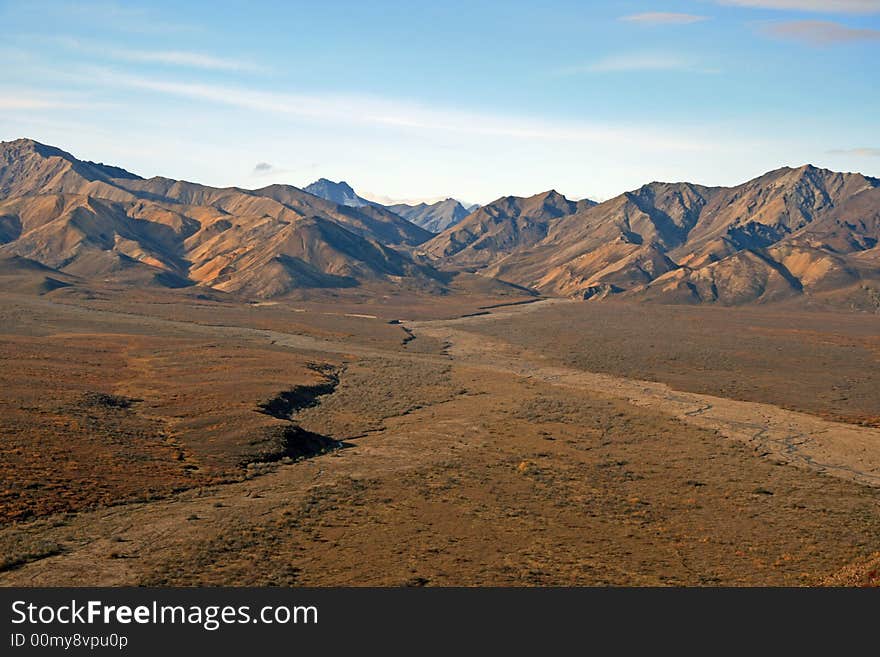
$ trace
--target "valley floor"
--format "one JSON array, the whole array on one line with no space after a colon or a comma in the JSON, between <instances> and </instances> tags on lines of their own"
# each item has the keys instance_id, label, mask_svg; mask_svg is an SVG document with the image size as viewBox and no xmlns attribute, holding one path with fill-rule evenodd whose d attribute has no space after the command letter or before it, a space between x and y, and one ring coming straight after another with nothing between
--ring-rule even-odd
<instances>
[{"instance_id":1,"label":"valley floor","mask_svg":"<svg viewBox=\"0 0 880 657\"><path fill-rule=\"evenodd\" d=\"M760 351L742 367L727 367L730 388L722 389L710 364L731 358L731 332L695 339L692 327L722 320L710 310L549 301L484 310L492 300L379 306L311 303L257 308L177 301L91 300L4 295L2 311L3 405L0 411L3 522L0 526L0 585L798 585L869 583L880 548L880 437L864 353L873 354L877 317L847 314L837 325L814 313L810 330L778 345L773 336L789 332L770 312L727 310L730 326L752 325ZM315 405L272 416L258 406L283 392L326 381L331 372L339 380ZM278 434L294 426L341 443L342 448L298 461ZM618 364L622 350L612 337L636 332L653 348L629 347L653 361ZM806 348L838 365L818 379L802 353ZM705 363L683 362L674 338L676 317L679 335ZM848 382L850 394L837 393L830 407L814 406L826 390Z\"/></svg>"}]
</instances>

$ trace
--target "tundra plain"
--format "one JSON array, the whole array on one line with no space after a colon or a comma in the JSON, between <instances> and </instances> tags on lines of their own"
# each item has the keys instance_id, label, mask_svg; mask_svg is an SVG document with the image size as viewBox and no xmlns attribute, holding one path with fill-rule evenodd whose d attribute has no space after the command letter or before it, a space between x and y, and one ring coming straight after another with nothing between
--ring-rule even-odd
<instances>
[{"instance_id":1,"label":"tundra plain","mask_svg":"<svg viewBox=\"0 0 880 657\"><path fill-rule=\"evenodd\" d=\"M343 295L277 303L245 303L180 291L139 291L111 286L88 291L61 289L43 295L2 293L0 355L2 359L0 585L779 585L876 584L880 529L877 372L880 320L876 314L773 307L724 308L481 296L359 298Z\"/></svg>"}]
</instances>

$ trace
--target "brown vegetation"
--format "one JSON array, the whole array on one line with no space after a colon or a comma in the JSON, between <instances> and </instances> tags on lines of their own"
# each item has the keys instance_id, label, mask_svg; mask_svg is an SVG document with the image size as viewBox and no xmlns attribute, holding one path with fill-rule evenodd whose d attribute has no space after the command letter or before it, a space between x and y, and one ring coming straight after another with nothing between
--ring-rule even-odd
<instances>
[{"instance_id":1,"label":"brown vegetation","mask_svg":"<svg viewBox=\"0 0 880 657\"><path fill-rule=\"evenodd\" d=\"M874 424L880 412L880 369L880 318L874 315L821 312L782 307L725 309L607 302L599 304L564 303L541 308L540 317L512 316L475 324L468 328L547 356L556 362L592 372L602 372L630 378L665 382L673 388L741 400L763 402L849 422Z\"/></svg>"}]
</instances>

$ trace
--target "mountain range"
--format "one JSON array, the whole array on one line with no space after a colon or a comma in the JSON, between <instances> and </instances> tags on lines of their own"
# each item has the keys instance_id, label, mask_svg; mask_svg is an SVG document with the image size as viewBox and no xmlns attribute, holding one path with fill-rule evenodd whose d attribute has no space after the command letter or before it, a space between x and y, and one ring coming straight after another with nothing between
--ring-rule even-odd
<instances>
[{"instance_id":1,"label":"mountain range","mask_svg":"<svg viewBox=\"0 0 880 657\"><path fill-rule=\"evenodd\" d=\"M880 272L880 221L880 180L857 174L837 173L808 165L797 168L782 168L735 187L708 187L687 183L654 183L555 220L544 239L494 259L483 273L531 287L546 294L588 298L615 294L673 302L717 302L728 304L778 300L802 295L844 291L866 281L876 281Z\"/></svg>"},{"instance_id":2,"label":"mountain range","mask_svg":"<svg viewBox=\"0 0 880 657\"><path fill-rule=\"evenodd\" d=\"M398 203L383 205L359 196L346 181L334 182L323 177L303 188L307 192L338 204L354 207L364 207L370 205L384 207L405 219L432 233L439 233L460 221L480 206L474 205L467 208L459 201L449 198L432 203Z\"/></svg>"},{"instance_id":3,"label":"mountain range","mask_svg":"<svg viewBox=\"0 0 880 657\"><path fill-rule=\"evenodd\" d=\"M385 286L445 294L453 277L477 274L480 279L526 287L540 294L588 299L618 297L666 302L737 304L816 296L880 308L880 180L856 173L838 173L810 166L778 169L735 187L710 187L689 183L652 183L599 204L587 200L572 201L552 190L529 197L506 196L468 213L454 198L434 204L382 206L359 197L349 185L322 179L304 189L276 184L261 189L217 188L159 177L146 179L115 166L79 160L67 152L26 139L0 143L0 280L5 287L28 284L40 294L91 279L168 287L199 286L254 299L282 296L298 289Z\"/></svg>"},{"instance_id":4,"label":"mountain range","mask_svg":"<svg viewBox=\"0 0 880 657\"><path fill-rule=\"evenodd\" d=\"M119 280L172 287L196 285L255 298L277 296L302 287L353 287L371 281L404 282L420 288L436 289L442 276L429 265L415 264L403 248L424 242L431 234L385 209L371 205L357 208L330 202L291 186L275 185L256 190L211 187L159 177L145 179L118 168L79 160L59 149L23 139L0 144L0 255L33 261L67 276Z\"/></svg>"},{"instance_id":5,"label":"mountain range","mask_svg":"<svg viewBox=\"0 0 880 657\"><path fill-rule=\"evenodd\" d=\"M411 205L402 203L386 206L391 211L432 233L439 233L459 223L479 206L472 206L472 209L466 209L457 199L449 198L432 204L422 203Z\"/></svg>"},{"instance_id":6,"label":"mountain range","mask_svg":"<svg viewBox=\"0 0 880 657\"><path fill-rule=\"evenodd\" d=\"M586 200L574 202L553 190L525 198L510 196L504 197L476 210L464 219L422 246L422 250L436 261L454 265L483 266L490 264L515 251L530 247L544 239L556 221L563 217L595 205L594 201Z\"/></svg>"}]
</instances>

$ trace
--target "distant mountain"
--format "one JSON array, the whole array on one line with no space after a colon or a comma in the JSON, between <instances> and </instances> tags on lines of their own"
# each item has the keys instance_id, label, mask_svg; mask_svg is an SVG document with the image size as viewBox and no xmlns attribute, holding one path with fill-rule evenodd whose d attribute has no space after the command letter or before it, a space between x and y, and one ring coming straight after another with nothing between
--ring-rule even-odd
<instances>
[{"instance_id":1,"label":"distant mountain","mask_svg":"<svg viewBox=\"0 0 880 657\"><path fill-rule=\"evenodd\" d=\"M529 247L545 238L555 223L565 216L594 205L592 201L570 201L554 190L526 198L506 196L481 207L453 226L422 245L421 249L439 262L449 265L471 267L488 265L517 250Z\"/></svg>"},{"instance_id":2,"label":"distant mountain","mask_svg":"<svg viewBox=\"0 0 880 657\"><path fill-rule=\"evenodd\" d=\"M306 192L341 205L358 208L373 205L371 202L358 196L350 185L344 181L336 182L331 181L325 178L321 178L303 188Z\"/></svg>"},{"instance_id":3,"label":"distant mountain","mask_svg":"<svg viewBox=\"0 0 880 657\"><path fill-rule=\"evenodd\" d=\"M807 165L796 169L782 168L733 188L699 186L688 183L652 183L592 207L586 208L554 221L541 239L507 254L502 259L482 258L489 264L482 273L552 294L588 298L615 295L672 302L733 304L772 301L808 294L820 295L850 289L880 279L878 264L880 181L857 174L836 173ZM436 246L454 237L454 229L432 239L420 248L436 254Z\"/></svg>"},{"instance_id":4,"label":"distant mountain","mask_svg":"<svg viewBox=\"0 0 880 657\"><path fill-rule=\"evenodd\" d=\"M413 223L433 233L438 233L458 223L468 215L469 211L457 200L451 198L431 204L422 203L415 205L411 205L403 203L385 206L391 211Z\"/></svg>"},{"instance_id":5,"label":"distant mountain","mask_svg":"<svg viewBox=\"0 0 880 657\"><path fill-rule=\"evenodd\" d=\"M0 253L8 277L12 271L45 278L45 285L68 284L74 277L85 280L96 278L170 287L199 285L256 298L275 296L303 287L350 287L373 281L438 290L442 276L428 265L416 264L400 247L414 246L430 238L431 234L381 207L354 208L327 201L293 187L277 185L258 190L222 189L159 177L144 179L114 167L81 161L64 151L29 140L0 143Z\"/></svg>"},{"instance_id":6,"label":"distant mountain","mask_svg":"<svg viewBox=\"0 0 880 657\"><path fill-rule=\"evenodd\" d=\"M432 233L438 233L455 224L470 213L460 202L451 198L432 203L397 203L383 204L360 197L349 184L343 181L337 183L322 177L317 181L305 187L304 191L341 205L359 208L371 206L386 208L399 216ZM476 209L479 205L472 205L471 208Z\"/></svg>"}]
</instances>

